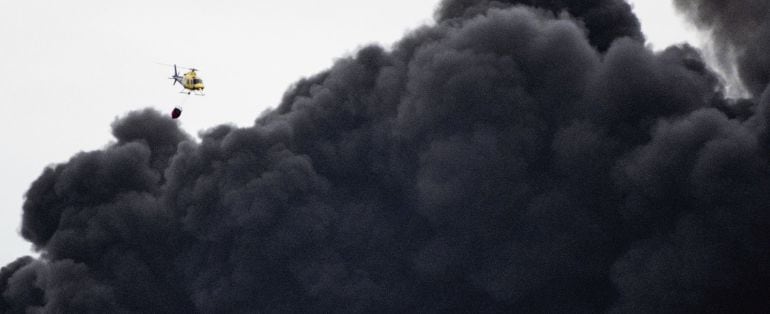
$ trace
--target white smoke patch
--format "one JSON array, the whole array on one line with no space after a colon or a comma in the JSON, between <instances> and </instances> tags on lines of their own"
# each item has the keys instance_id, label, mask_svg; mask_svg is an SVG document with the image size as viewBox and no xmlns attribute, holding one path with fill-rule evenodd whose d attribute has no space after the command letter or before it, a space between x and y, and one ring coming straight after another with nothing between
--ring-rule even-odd
<instances>
[{"instance_id":1,"label":"white smoke patch","mask_svg":"<svg viewBox=\"0 0 770 314\"><path fill-rule=\"evenodd\" d=\"M736 60L738 53L733 46L724 50L719 50L711 38L714 38L706 32L701 31L699 37L697 46L701 50L704 60L715 72L719 74L721 80L724 87L725 96L732 99L747 98L751 97L751 93L747 89L739 77L739 72Z\"/></svg>"}]
</instances>

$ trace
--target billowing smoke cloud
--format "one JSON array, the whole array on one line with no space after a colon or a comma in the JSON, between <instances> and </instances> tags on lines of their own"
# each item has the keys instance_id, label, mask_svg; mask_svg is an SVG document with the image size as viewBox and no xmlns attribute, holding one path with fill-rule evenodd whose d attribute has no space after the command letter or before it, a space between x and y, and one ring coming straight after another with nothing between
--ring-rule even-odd
<instances>
[{"instance_id":1,"label":"billowing smoke cloud","mask_svg":"<svg viewBox=\"0 0 770 314\"><path fill-rule=\"evenodd\" d=\"M724 67L728 68L735 67L740 80L748 91L756 96L761 95L770 81L770 28L770 2L763 0L674 0L675 5L680 9L699 26L712 33L713 44L717 50L717 56Z\"/></svg>"},{"instance_id":2,"label":"billowing smoke cloud","mask_svg":"<svg viewBox=\"0 0 770 314\"><path fill-rule=\"evenodd\" d=\"M505 8L514 5L521 5L532 6L558 14L566 14L575 17L578 24L585 29L590 42L601 51L605 51L615 39L622 37L628 37L639 40L643 39L638 19L632 13L629 4L622 0L482 0L444 0L435 15L438 21L446 21L454 19L466 19L484 13L491 8Z\"/></svg>"},{"instance_id":3,"label":"billowing smoke cloud","mask_svg":"<svg viewBox=\"0 0 770 314\"><path fill-rule=\"evenodd\" d=\"M522 2L446 0L438 10L438 24L414 31L390 50L368 46L324 72L295 83L276 109L259 117L252 127L217 126L193 142L173 121L152 110L131 113L112 124L116 142L101 150L78 154L65 163L46 169L27 192L22 233L42 254L41 259L21 258L0 271L0 310L6 312L422 312L743 312L770 307L770 176L767 128L769 96L755 100L726 100L716 75L707 68L696 49L680 45L655 54L643 46L637 21L623 1L530 1Z\"/></svg>"}]
</instances>

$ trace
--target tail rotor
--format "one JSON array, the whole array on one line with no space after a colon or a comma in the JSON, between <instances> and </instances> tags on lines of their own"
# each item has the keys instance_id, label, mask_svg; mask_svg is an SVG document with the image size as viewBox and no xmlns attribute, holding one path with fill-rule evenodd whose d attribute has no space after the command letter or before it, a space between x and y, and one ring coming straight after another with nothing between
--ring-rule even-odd
<instances>
[{"instance_id":1,"label":"tail rotor","mask_svg":"<svg viewBox=\"0 0 770 314\"><path fill-rule=\"evenodd\" d=\"M181 78L178 74L177 67L174 63L174 75L168 79L172 79L173 80L172 85L175 85L180 78Z\"/></svg>"}]
</instances>

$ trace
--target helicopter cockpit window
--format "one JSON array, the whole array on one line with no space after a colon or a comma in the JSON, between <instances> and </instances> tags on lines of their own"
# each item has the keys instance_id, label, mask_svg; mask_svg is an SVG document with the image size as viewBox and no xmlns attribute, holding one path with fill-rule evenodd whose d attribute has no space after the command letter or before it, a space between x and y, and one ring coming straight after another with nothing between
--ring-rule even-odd
<instances>
[{"instance_id":1,"label":"helicopter cockpit window","mask_svg":"<svg viewBox=\"0 0 770 314\"><path fill-rule=\"evenodd\" d=\"M195 78L197 79L193 79L193 84L196 84L203 83L202 80L203 79L201 79Z\"/></svg>"}]
</instances>

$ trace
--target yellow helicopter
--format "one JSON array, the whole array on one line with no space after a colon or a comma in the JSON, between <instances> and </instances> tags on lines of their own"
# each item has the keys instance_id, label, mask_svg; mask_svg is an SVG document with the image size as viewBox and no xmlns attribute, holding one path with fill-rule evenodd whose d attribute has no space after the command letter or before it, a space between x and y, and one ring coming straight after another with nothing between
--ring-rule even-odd
<instances>
[{"instance_id":1,"label":"yellow helicopter","mask_svg":"<svg viewBox=\"0 0 770 314\"><path fill-rule=\"evenodd\" d=\"M203 96L204 85L202 80L196 73L197 69L193 68L182 68L190 70L182 75L179 75L176 64L174 64L174 75L168 79L174 79L172 85L174 85L178 82L182 85L185 90L181 91L181 93L187 93L188 95L192 94L196 95Z\"/></svg>"}]
</instances>

